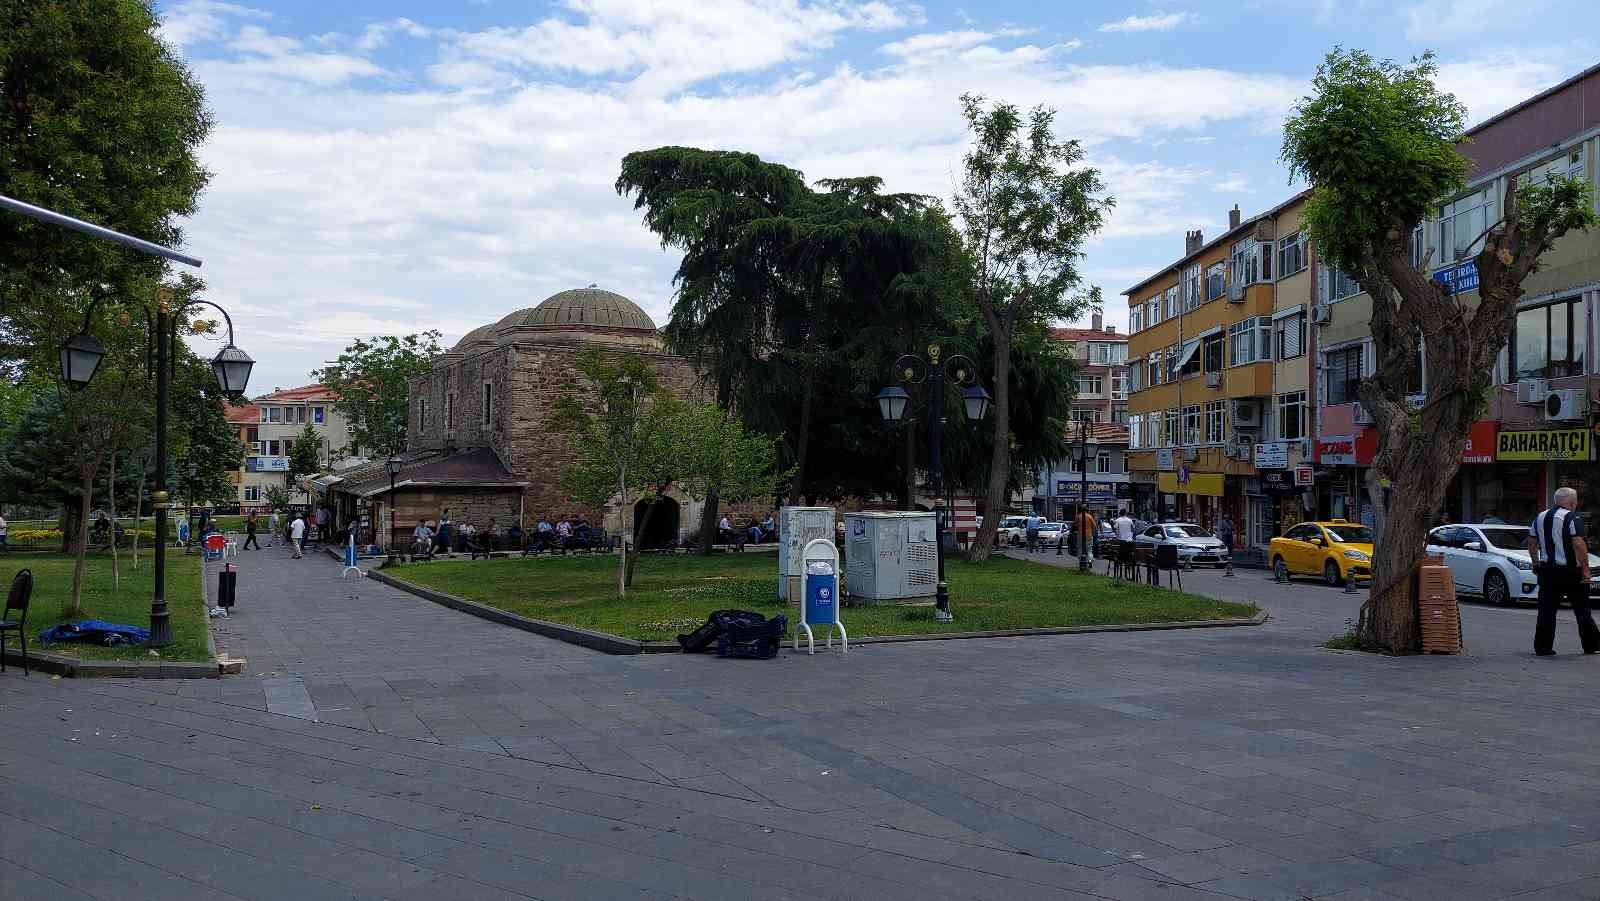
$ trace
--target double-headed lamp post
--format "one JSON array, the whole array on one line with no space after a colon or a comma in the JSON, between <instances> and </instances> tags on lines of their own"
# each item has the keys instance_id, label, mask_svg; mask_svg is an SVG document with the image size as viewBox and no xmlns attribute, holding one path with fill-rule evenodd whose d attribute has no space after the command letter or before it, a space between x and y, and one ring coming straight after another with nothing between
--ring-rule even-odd
<instances>
[{"instance_id":1,"label":"double-headed lamp post","mask_svg":"<svg viewBox=\"0 0 1600 901\"><path fill-rule=\"evenodd\" d=\"M1079 571L1086 573L1091 570L1090 545L1092 538L1087 532L1087 520L1084 515L1087 511L1087 465L1089 457L1088 434L1088 423L1080 421L1077 425L1078 429L1078 440L1075 448L1071 451L1081 473L1079 502L1073 525L1080 533L1078 537Z\"/></svg>"},{"instance_id":2,"label":"double-headed lamp post","mask_svg":"<svg viewBox=\"0 0 1600 901\"><path fill-rule=\"evenodd\" d=\"M990 402L990 395L977 381L974 364L969 358L958 354L943 359L939 345L933 344L927 348L926 359L912 354L902 355L892 366L899 384L883 388L876 396L884 420L892 423L902 420L910 397L902 385L928 383L929 473L929 489L936 499L937 571L935 619L940 622L952 622L945 570L945 542L950 520L949 499L943 484L942 446L945 406L944 384L948 381L965 388L962 393L963 409L968 420L977 421L984 417Z\"/></svg>"},{"instance_id":3,"label":"double-headed lamp post","mask_svg":"<svg viewBox=\"0 0 1600 901\"><path fill-rule=\"evenodd\" d=\"M398 453L388 458L385 467L390 483L390 490L387 502L389 526L385 542L385 549L391 553L396 522L395 509L395 485L397 477L403 468L404 460Z\"/></svg>"},{"instance_id":4,"label":"double-headed lamp post","mask_svg":"<svg viewBox=\"0 0 1600 901\"><path fill-rule=\"evenodd\" d=\"M228 342L212 361L213 372L220 388L231 400L242 396L255 361L234 344L234 331L230 316L221 306L209 301L194 299L176 302L171 291L163 288L157 291L154 318L149 324L156 351L156 428L155 471L152 498L155 510L154 585L148 646L163 647L172 644L170 617L165 597L165 566L166 530L170 499L166 483L168 459L167 436L168 397L176 347L178 322L189 308L203 305L212 307L221 312L228 325ZM81 389L89 385L105 354L104 348L88 331L97 302L89 307L80 333L67 340L60 350L61 376L70 388Z\"/></svg>"}]
</instances>

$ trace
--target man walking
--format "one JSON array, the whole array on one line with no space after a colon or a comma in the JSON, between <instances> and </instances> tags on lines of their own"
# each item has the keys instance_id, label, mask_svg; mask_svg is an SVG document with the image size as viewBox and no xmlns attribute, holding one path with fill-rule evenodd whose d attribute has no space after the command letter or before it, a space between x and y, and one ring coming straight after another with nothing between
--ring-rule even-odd
<instances>
[{"instance_id":1,"label":"man walking","mask_svg":"<svg viewBox=\"0 0 1600 901\"><path fill-rule=\"evenodd\" d=\"M1039 534L1044 519L1036 513L1029 515L1026 520L1026 550L1031 553L1037 549Z\"/></svg>"},{"instance_id":2,"label":"man walking","mask_svg":"<svg viewBox=\"0 0 1600 901\"><path fill-rule=\"evenodd\" d=\"M258 514L253 511L247 515L246 523L247 537L242 549L260 549L257 536L258 524Z\"/></svg>"},{"instance_id":3,"label":"man walking","mask_svg":"<svg viewBox=\"0 0 1600 901\"><path fill-rule=\"evenodd\" d=\"M1583 526L1577 513L1578 495L1572 487L1561 487L1554 493L1554 506L1535 516L1525 542L1538 577L1538 610L1534 640L1534 651L1537 656L1553 656L1557 612L1563 600L1571 604L1577 621L1580 642L1585 655L1600 652L1600 631L1593 620L1588 599L1588 590L1591 574Z\"/></svg>"},{"instance_id":4,"label":"man walking","mask_svg":"<svg viewBox=\"0 0 1600 901\"><path fill-rule=\"evenodd\" d=\"M306 522L301 513L296 512L295 517L290 526L290 539L293 552L292 559L301 559L303 555L303 545L306 532Z\"/></svg>"}]
</instances>

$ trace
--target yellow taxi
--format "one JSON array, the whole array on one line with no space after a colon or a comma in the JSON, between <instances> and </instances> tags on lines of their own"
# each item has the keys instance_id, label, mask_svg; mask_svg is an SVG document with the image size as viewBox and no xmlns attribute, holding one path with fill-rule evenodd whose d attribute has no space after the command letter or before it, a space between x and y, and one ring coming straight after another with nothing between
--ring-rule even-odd
<instances>
[{"instance_id":1,"label":"yellow taxi","mask_svg":"<svg viewBox=\"0 0 1600 901\"><path fill-rule=\"evenodd\" d=\"M1269 556L1275 577L1285 581L1294 576L1319 576L1330 586L1342 585L1347 578L1367 579L1371 576L1374 535L1369 527L1339 519L1329 521L1303 522L1290 528L1281 536L1270 539Z\"/></svg>"}]
</instances>

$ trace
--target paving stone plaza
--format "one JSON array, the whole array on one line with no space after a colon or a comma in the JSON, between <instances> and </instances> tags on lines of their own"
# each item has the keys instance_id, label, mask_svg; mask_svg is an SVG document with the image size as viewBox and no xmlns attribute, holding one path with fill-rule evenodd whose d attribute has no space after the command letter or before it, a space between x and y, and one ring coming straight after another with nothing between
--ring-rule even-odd
<instances>
[{"instance_id":1,"label":"paving stone plaza","mask_svg":"<svg viewBox=\"0 0 1600 901\"><path fill-rule=\"evenodd\" d=\"M611 657L462 615L368 580L340 581L338 563L272 549L242 557L237 615L216 624L219 650L249 659L245 675L200 681L76 681L10 670L0 681L0 897L8 898L903 899L1557 899L1600 899L1600 759L1595 704L1600 658L1578 656L1570 614L1564 614L1554 659L1531 657L1532 610L1464 606L1468 656L1395 659L1319 649L1356 612L1359 596L1313 584L1275 585L1260 572L1185 574L1190 591L1257 601L1272 617L1264 627L867 645L848 654L745 662L670 655Z\"/></svg>"}]
</instances>

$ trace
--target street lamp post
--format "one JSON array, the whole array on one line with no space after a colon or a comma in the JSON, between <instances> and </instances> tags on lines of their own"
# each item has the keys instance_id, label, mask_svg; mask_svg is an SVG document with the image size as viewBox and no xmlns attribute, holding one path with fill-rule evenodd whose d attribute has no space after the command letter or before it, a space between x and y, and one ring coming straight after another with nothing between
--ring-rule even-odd
<instances>
[{"instance_id":1,"label":"street lamp post","mask_svg":"<svg viewBox=\"0 0 1600 901\"><path fill-rule=\"evenodd\" d=\"M390 483L390 490L387 503L389 523L388 533L385 542L385 547L392 553L392 546L395 518L395 485L397 477L403 467L404 460L397 454L391 456L386 462L386 469Z\"/></svg>"},{"instance_id":2,"label":"street lamp post","mask_svg":"<svg viewBox=\"0 0 1600 901\"><path fill-rule=\"evenodd\" d=\"M177 325L184 312L193 307L210 306L221 312L228 326L228 343L212 361L213 373L222 391L232 399L244 393L254 361L234 344L234 329L228 312L213 302L196 299L175 303L170 289L157 289L154 318L150 325L156 352L156 414L153 504L155 509L154 584L148 646L164 647L172 643L170 616L165 597L165 567L166 531L170 501L167 483L168 447L167 436L168 400L177 339ZM60 354L63 380L73 389L82 389L88 385L106 351L88 332L98 299L87 311L81 332L63 344Z\"/></svg>"},{"instance_id":3,"label":"street lamp post","mask_svg":"<svg viewBox=\"0 0 1600 901\"><path fill-rule=\"evenodd\" d=\"M927 359L911 354L903 355L894 362L893 369L901 384L928 383L929 473L929 487L936 500L937 568L935 619L940 622L952 622L945 570L945 547L951 512L943 481L942 446L945 405L945 383L949 381L964 387L962 394L963 410L968 420L977 421L984 417L990 402L990 394L977 382L974 363L968 358L960 354L941 359L941 348L935 343L927 348ZM895 423L903 417L909 398L908 392L897 384L881 389L876 397L884 420Z\"/></svg>"},{"instance_id":4,"label":"street lamp post","mask_svg":"<svg viewBox=\"0 0 1600 901\"><path fill-rule=\"evenodd\" d=\"M1087 497L1088 423L1079 421L1078 426L1079 439L1074 453L1081 473L1079 502L1074 524L1080 532L1078 540L1079 562L1079 572L1088 573L1092 567L1089 555L1092 536L1088 534L1086 514L1087 510Z\"/></svg>"}]
</instances>

